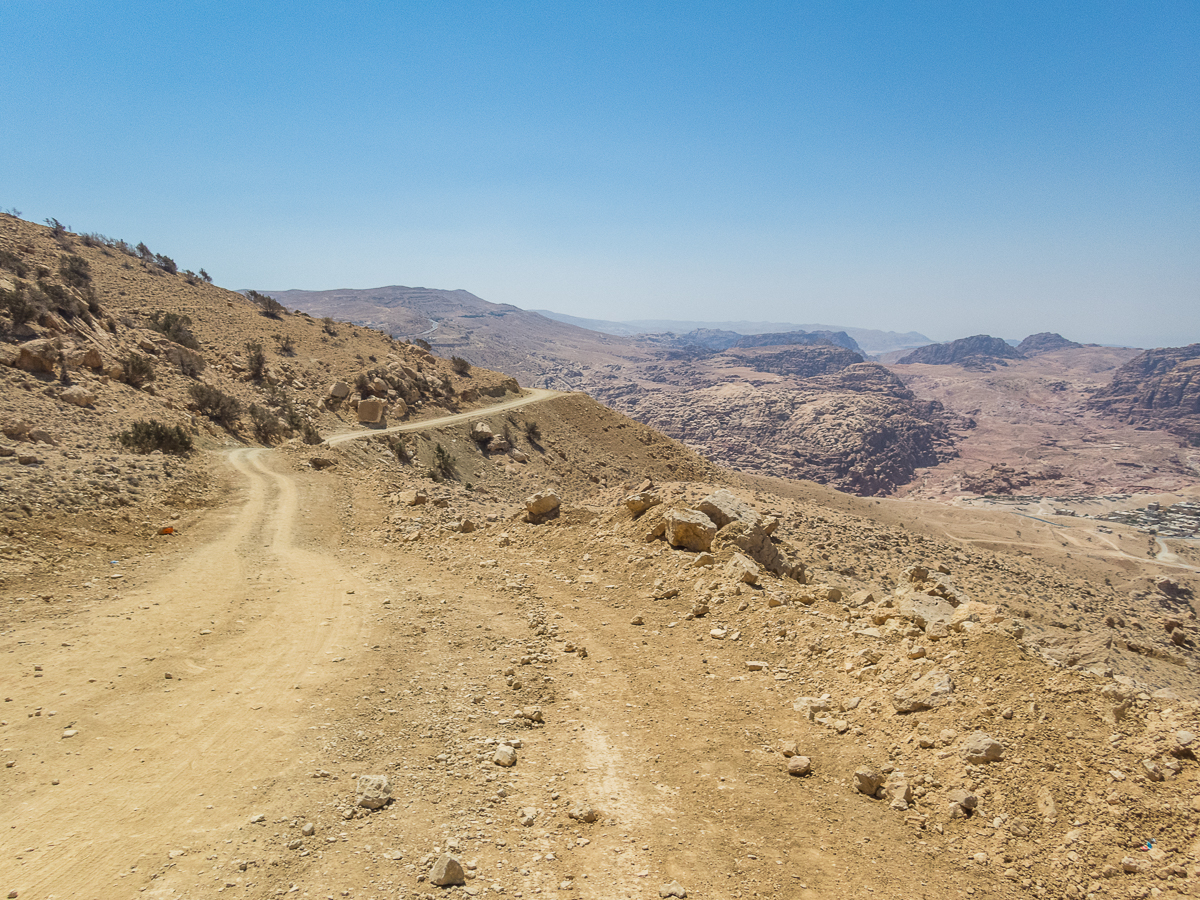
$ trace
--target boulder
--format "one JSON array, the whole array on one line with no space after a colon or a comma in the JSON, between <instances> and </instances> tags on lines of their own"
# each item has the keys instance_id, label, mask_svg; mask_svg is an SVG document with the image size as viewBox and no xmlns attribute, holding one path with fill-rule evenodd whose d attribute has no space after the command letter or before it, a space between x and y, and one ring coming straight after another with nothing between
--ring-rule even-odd
<instances>
[{"instance_id":1,"label":"boulder","mask_svg":"<svg viewBox=\"0 0 1200 900\"><path fill-rule=\"evenodd\" d=\"M489 443L496 437L490 425L486 422L476 422L472 424L470 433L471 439L477 443L485 444Z\"/></svg>"},{"instance_id":2,"label":"boulder","mask_svg":"<svg viewBox=\"0 0 1200 900\"><path fill-rule=\"evenodd\" d=\"M981 731L977 731L969 736L963 747L963 755L967 762L975 764L995 762L1003 758L1004 747L1000 742Z\"/></svg>"},{"instance_id":3,"label":"boulder","mask_svg":"<svg viewBox=\"0 0 1200 900\"><path fill-rule=\"evenodd\" d=\"M427 494L423 491L414 489L401 492L397 495L397 502L402 505L409 506L416 506L425 504L428 500Z\"/></svg>"},{"instance_id":4,"label":"boulder","mask_svg":"<svg viewBox=\"0 0 1200 900\"><path fill-rule=\"evenodd\" d=\"M501 744L497 748L493 756L493 763L502 767L511 767L515 765L517 761L517 755L515 749L511 746L507 744Z\"/></svg>"},{"instance_id":5,"label":"boulder","mask_svg":"<svg viewBox=\"0 0 1200 900\"><path fill-rule=\"evenodd\" d=\"M804 713L811 722L818 714L828 712L833 708L830 695L826 694L820 697L802 696L793 701L793 710Z\"/></svg>"},{"instance_id":6,"label":"boulder","mask_svg":"<svg viewBox=\"0 0 1200 900\"><path fill-rule=\"evenodd\" d=\"M589 804L581 804L569 810L568 817L574 820L586 823L595 823L599 818L599 814L597 810Z\"/></svg>"},{"instance_id":7,"label":"boulder","mask_svg":"<svg viewBox=\"0 0 1200 900\"><path fill-rule=\"evenodd\" d=\"M525 502L526 508L526 520L532 523L540 523L557 516L561 506L561 499L555 492L548 490L543 490L527 498Z\"/></svg>"},{"instance_id":8,"label":"boulder","mask_svg":"<svg viewBox=\"0 0 1200 900\"><path fill-rule=\"evenodd\" d=\"M884 782L884 776L873 768L863 767L854 771L854 787L861 793L873 798Z\"/></svg>"},{"instance_id":9,"label":"boulder","mask_svg":"<svg viewBox=\"0 0 1200 900\"><path fill-rule=\"evenodd\" d=\"M14 367L33 373L56 373L60 352L51 340L45 339L37 339L23 344L18 347L18 354Z\"/></svg>"},{"instance_id":10,"label":"boulder","mask_svg":"<svg viewBox=\"0 0 1200 900\"><path fill-rule=\"evenodd\" d=\"M96 399L96 395L81 386L77 385L69 388L60 395L60 399L70 404L80 407L86 407L92 405Z\"/></svg>"},{"instance_id":11,"label":"boulder","mask_svg":"<svg viewBox=\"0 0 1200 900\"><path fill-rule=\"evenodd\" d=\"M764 521L758 512L727 490L721 489L705 497L697 506L698 510L708 516L719 529L735 521L741 521L750 526L759 525Z\"/></svg>"},{"instance_id":12,"label":"boulder","mask_svg":"<svg viewBox=\"0 0 1200 900\"><path fill-rule=\"evenodd\" d=\"M457 858L449 854L443 854L435 863L429 874L429 882L439 887L464 885L466 881L464 869Z\"/></svg>"},{"instance_id":13,"label":"boulder","mask_svg":"<svg viewBox=\"0 0 1200 900\"><path fill-rule=\"evenodd\" d=\"M68 358L69 364L77 368L88 368L94 370L100 370L104 365L102 356L99 350L93 347L84 349L71 353Z\"/></svg>"},{"instance_id":14,"label":"boulder","mask_svg":"<svg viewBox=\"0 0 1200 900\"><path fill-rule=\"evenodd\" d=\"M665 518L665 538L670 545L697 552L704 552L712 549L712 543L717 530L708 516L696 510L684 509L670 511Z\"/></svg>"},{"instance_id":15,"label":"boulder","mask_svg":"<svg viewBox=\"0 0 1200 900\"><path fill-rule=\"evenodd\" d=\"M376 378L371 381L370 386L372 392L378 396L385 397L389 389L387 383L380 378Z\"/></svg>"},{"instance_id":16,"label":"boulder","mask_svg":"<svg viewBox=\"0 0 1200 900\"><path fill-rule=\"evenodd\" d=\"M948 703L954 688L950 676L943 672L935 670L928 673L917 681L900 689L893 694L892 703L897 713L907 713L934 708Z\"/></svg>"},{"instance_id":17,"label":"boulder","mask_svg":"<svg viewBox=\"0 0 1200 900\"><path fill-rule=\"evenodd\" d=\"M358 778L356 793L356 806L368 809L379 809L386 805L391 795L391 788L387 775L363 775Z\"/></svg>"},{"instance_id":18,"label":"boulder","mask_svg":"<svg viewBox=\"0 0 1200 900\"><path fill-rule=\"evenodd\" d=\"M342 400L348 397L351 391L350 385L342 381L336 381L330 387L328 391L328 396L337 400Z\"/></svg>"},{"instance_id":19,"label":"boulder","mask_svg":"<svg viewBox=\"0 0 1200 900\"><path fill-rule=\"evenodd\" d=\"M626 508L636 517L648 509L661 503L662 501L659 497L649 492L642 491L631 495L625 498L623 502Z\"/></svg>"},{"instance_id":20,"label":"boulder","mask_svg":"<svg viewBox=\"0 0 1200 900\"><path fill-rule=\"evenodd\" d=\"M402 418L407 415L409 408L405 400L400 398L395 398L392 402L389 408L389 414L395 418Z\"/></svg>"},{"instance_id":21,"label":"boulder","mask_svg":"<svg viewBox=\"0 0 1200 900\"><path fill-rule=\"evenodd\" d=\"M794 755L789 758L787 766L787 771L790 776L802 777L811 773L812 769L812 763L810 757Z\"/></svg>"},{"instance_id":22,"label":"boulder","mask_svg":"<svg viewBox=\"0 0 1200 900\"><path fill-rule=\"evenodd\" d=\"M736 581L753 585L759 583L759 567L753 560L741 553L735 553L725 568L725 575Z\"/></svg>"},{"instance_id":23,"label":"boulder","mask_svg":"<svg viewBox=\"0 0 1200 900\"><path fill-rule=\"evenodd\" d=\"M367 399L359 402L357 410L358 421L363 424L376 424L380 422L383 416L385 408L385 402L379 399Z\"/></svg>"},{"instance_id":24,"label":"boulder","mask_svg":"<svg viewBox=\"0 0 1200 900\"><path fill-rule=\"evenodd\" d=\"M927 630L933 623L938 622L948 625L954 619L955 607L946 600L921 593L907 593L897 601L894 608L899 615L912 621L923 630Z\"/></svg>"}]
</instances>

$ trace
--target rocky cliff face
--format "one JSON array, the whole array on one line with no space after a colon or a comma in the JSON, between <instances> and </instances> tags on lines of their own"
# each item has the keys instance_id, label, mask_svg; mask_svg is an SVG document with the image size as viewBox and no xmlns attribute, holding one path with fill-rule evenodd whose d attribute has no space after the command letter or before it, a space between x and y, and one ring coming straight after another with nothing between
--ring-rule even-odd
<instances>
[{"instance_id":1,"label":"rocky cliff face","mask_svg":"<svg viewBox=\"0 0 1200 900\"><path fill-rule=\"evenodd\" d=\"M985 368L993 366L998 363L1004 365L1004 360L1025 358L1021 352L1001 339L981 334L942 344L933 344L916 350L899 360L899 364L923 363L937 365L960 365L970 368Z\"/></svg>"},{"instance_id":2,"label":"rocky cliff face","mask_svg":"<svg viewBox=\"0 0 1200 900\"><path fill-rule=\"evenodd\" d=\"M1200 343L1184 347L1151 349L1129 361L1116 372L1110 384L1096 393L1088 404L1090 408L1116 417L1126 422L1162 429L1184 437L1194 444L1200 445Z\"/></svg>"},{"instance_id":3,"label":"rocky cliff face","mask_svg":"<svg viewBox=\"0 0 1200 900\"><path fill-rule=\"evenodd\" d=\"M616 409L698 449L718 461L738 469L816 481L862 495L883 495L912 480L916 468L934 465L953 454L950 420L939 403L918 400L893 373L880 365L858 361L857 355L839 347L811 347L755 356L748 352L723 354L729 362L780 375L781 357L787 368L783 378L757 380L748 376L734 382L715 370L694 368L682 389L641 384L597 382L588 391Z\"/></svg>"}]
</instances>

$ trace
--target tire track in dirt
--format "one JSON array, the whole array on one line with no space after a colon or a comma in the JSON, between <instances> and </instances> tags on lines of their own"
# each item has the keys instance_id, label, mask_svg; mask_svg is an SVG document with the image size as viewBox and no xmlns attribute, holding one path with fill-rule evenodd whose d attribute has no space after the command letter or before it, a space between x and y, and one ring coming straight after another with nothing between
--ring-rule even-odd
<instances>
[{"instance_id":1,"label":"tire track in dirt","mask_svg":"<svg viewBox=\"0 0 1200 900\"><path fill-rule=\"evenodd\" d=\"M72 647L47 651L35 645L60 643L35 626L22 636L29 642L4 662L6 692L26 706L58 707L58 717L28 716L5 731L6 748L17 763L0 789L0 804L11 827L0 834L0 883L18 888L23 896L107 896L136 864L161 865L176 845L217 838L244 823L248 791L288 772L296 734L303 726L309 687L325 679L330 648L350 648L367 625L360 601L346 598L359 582L328 553L298 549L293 542L300 492L291 477L269 468L265 450L235 450L228 463L246 482L242 498L219 515L217 537L141 588L87 613L84 627L72 633ZM21 681L36 661L44 670L41 682ZM79 732L68 739L60 736L69 723ZM129 617L111 612L137 604Z\"/></svg>"}]
</instances>

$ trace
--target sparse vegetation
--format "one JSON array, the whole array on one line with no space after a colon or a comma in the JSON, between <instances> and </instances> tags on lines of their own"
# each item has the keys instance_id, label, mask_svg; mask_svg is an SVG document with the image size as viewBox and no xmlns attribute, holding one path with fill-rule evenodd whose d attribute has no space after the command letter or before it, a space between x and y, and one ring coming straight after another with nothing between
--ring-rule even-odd
<instances>
[{"instance_id":1,"label":"sparse vegetation","mask_svg":"<svg viewBox=\"0 0 1200 900\"><path fill-rule=\"evenodd\" d=\"M248 371L252 379L260 382L264 376L266 361L265 353L262 344L256 341L249 341L244 344Z\"/></svg>"},{"instance_id":2,"label":"sparse vegetation","mask_svg":"<svg viewBox=\"0 0 1200 900\"><path fill-rule=\"evenodd\" d=\"M70 287L83 288L91 281L90 265L86 260L76 255L62 255L60 262L59 272L64 283Z\"/></svg>"},{"instance_id":3,"label":"sparse vegetation","mask_svg":"<svg viewBox=\"0 0 1200 900\"><path fill-rule=\"evenodd\" d=\"M306 420L301 423L301 436L304 443L308 445L315 445L323 443L324 438L312 423Z\"/></svg>"},{"instance_id":4,"label":"sparse vegetation","mask_svg":"<svg viewBox=\"0 0 1200 900\"><path fill-rule=\"evenodd\" d=\"M292 336L276 333L274 336L279 352L284 355L291 356L295 355L296 346Z\"/></svg>"},{"instance_id":5,"label":"sparse vegetation","mask_svg":"<svg viewBox=\"0 0 1200 900\"><path fill-rule=\"evenodd\" d=\"M130 428L118 433L117 440L125 448L137 453L147 454L156 451L180 455L193 451L193 443L190 435L180 426L169 426L152 419L132 423Z\"/></svg>"},{"instance_id":6,"label":"sparse vegetation","mask_svg":"<svg viewBox=\"0 0 1200 900\"><path fill-rule=\"evenodd\" d=\"M421 338L417 338L412 342L419 348L428 352L432 352L432 345L427 341Z\"/></svg>"},{"instance_id":7,"label":"sparse vegetation","mask_svg":"<svg viewBox=\"0 0 1200 900\"><path fill-rule=\"evenodd\" d=\"M262 314L272 318L280 318L286 311L285 307L274 298L258 292L254 290L248 290L247 295L248 299L260 306Z\"/></svg>"},{"instance_id":8,"label":"sparse vegetation","mask_svg":"<svg viewBox=\"0 0 1200 900\"><path fill-rule=\"evenodd\" d=\"M132 351L130 351L122 362L122 373L121 380L132 387L139 389L156 378L152 361L147 357Z\"/></svg>"},{"instance_id":9,"label":"sparse vegetation","mask_svg":"<svg viewBox=\"0 0 1200 900\"><path fill-rule=\"evenodd\" d=\"M535 443L541 439L541 433L539 425L536 421L530 420L524 423L523 429L528 440Z\"/></svg>"},{"instance_id":10,"label":"sparse vegetation","mask_svg":"<svg viewBox=\"0 0 1200 900\"><path fill-rule=\"evenodd\" d=\"M201 268L198 273L200 279L207 283L212 283L212 276L208 274L204 268Z\"/></svg>"},{"instance_id":11,"label":"sparse vegetation","mask_svg":"<svg viewBox=\"0 0 1200 900\"><path fill-rule=\"evenodd\" d=\"M284 424L273 412L255 404L251 404L248 411L255 434L265 444L270 444L283 437L285 430Z\"/></svg>"},{"instance_id":12,"label":"sparse vegetation","mask_svg":"<svg viewBox=\"0 0 1200 900\"><path fill-rule=\"evenodd\" d=\"M11 320L14 328L18 328L27 324L35 318L39 312L38 306L28 298L26 288L23 283L18 283L12 291L0 291L0 307L4 308Z\"/></svg>"},{"instance_id":13,"label":"sparse vegetation","mask_svg":"<svg viewBox=\"0 0 1200 900\"><path fill-rule=\"evenodd\" d=\"M12 272L19 278L24 278L28 277L30 269L26 263L21 257L9 250L4 249L0 249L0 267L8 270Z\"/></svg>"},{"instance_id":14,"label":"sparse vegetation","mask_svg":"<svg viewBox=\"0 0 1200 900\"><path fill-rule=\"evenodd\" d=\"M453 478L455 473L456 459L450 452L445 449L441 443L437 443L435 446L433 470L438 476L437 480L449 478Z\"/></svg>"},{"instance_id":15,"label":"sparse vegetation","mask_svg":"<svg viewBox=\"0 0 1200 900\"><path fill-rule=\"evenodd\" d=\"M197 383L189 386L189 393L199 412L205 415L214 421L227 427L231 427L241 416L242 408L240 401L215 387L204 383Z\"/></svg>"},{"instance_id":16,"label":"sparse vegetation","mask_svg":"<svg viewBox=\"0 0 1200 900\"><path fill-rule=\"evenodd\" d=\"M173 259L162 254L155 254L154 258L156 263L161 269L169 274L177 274L177 265Z\"/></svg>"},{"instance_id":17,"label":"sparse vegetation","mask_svg":"<svg viewBox=\"0 0 1200 900\"><path fill-rule=\"evenodd\" d=\"M174 342L190 349L199 350L200 344L191 331L192 321L190 317L185 314L179 314L171 312L156 311L149 319L148 326Z\"/></svg>"},{"instance_id":18,"label":"sparse vegetation","mask_svg":"<svg viewBox=\"0 0 1200 900\"><path fill-rule=\"evenodd\" d=\"M451 364L454 372L463 376L467 376L471 370L471 364L465 359L459 356L453 356L451 360Z\"/></svg>"},{"instance_id":19,"label":"sparse vegetation","mask_svg":"<svg viewBox=\"0 0 1200 900\"><path fill-rule=\"evenodd\" d=\"M334 320L330 317L327 316L322 318L323 331L330 336L337 336L338 332L334 326Z\"/></svg>"}]
</instances>

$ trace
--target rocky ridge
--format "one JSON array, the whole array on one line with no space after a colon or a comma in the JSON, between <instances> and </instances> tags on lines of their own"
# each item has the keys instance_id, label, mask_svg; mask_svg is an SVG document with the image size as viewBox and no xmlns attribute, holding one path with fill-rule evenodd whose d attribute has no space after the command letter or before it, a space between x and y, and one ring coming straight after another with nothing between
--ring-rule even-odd
<instances>
[{"instance_id":1,"label":"rocky ridge","mask_svg":"<svg viewBox=\"0 0 1200 900\"><path fill-rule=\"evenodd\" d=\"M1000 338L980 334L945 343L929 345L910 352L896 362L902 365L920 363L934 365L958 365L970 368L980 368L993 367L997 364L1003 365L1005 360L1024 359L1024 354Z\"/></svg>"},{"instance_id":2,"label":"rocky ridge","mask_svg":"<svg viewBox=\"0 0 1200 900\"><path fill-rule=\"evenodd\" d=\"M1088 404L1090 408L1128 423L1162 429L1183 437L1194 445L1200 445L1200 343L1183 347L1151 349L1134 358L1117 370L1108 386L1096 392Z\"/></svg>"}]
</instances>

